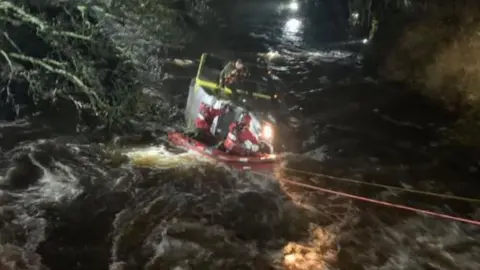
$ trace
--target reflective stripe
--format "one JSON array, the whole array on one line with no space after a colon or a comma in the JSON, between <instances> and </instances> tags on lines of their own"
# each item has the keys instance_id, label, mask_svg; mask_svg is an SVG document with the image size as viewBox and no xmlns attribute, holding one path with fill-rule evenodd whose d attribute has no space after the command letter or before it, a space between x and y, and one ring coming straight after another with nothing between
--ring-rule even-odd
<instances>
[{"instance_id":1,"label":"reflective stripe","mask_svg":"<svg viewBox=\"0 0 480 270\"><path fill-rule=\"evenodd\" d=\"M236 141L237 139L235 135L234 136L231 132L227 134L229 135L227 136L228 138L229 139L233 141Z\"/></svg>"},{"instance_id":2,"label":"reflective stripe","mask_svg":"<svg viewBox=\"0 0 480 270\"><path fill-rule=\"evenodd\" d=\"M248 162L249 159L247 158L240 158L239 161L242 162Z\"/></svg>"},{"instance_id":3,"label":"reflective stripe","mask_svg":"<svg viewBox=\"0 0 480 270\"><path fill-rule=\"evenodd\" d=\"M216 116L213 120L213 121L210 128L210 132L212 135L216 135L216 130L219 117L220 116Z\"/></svg>"}]
</instances>

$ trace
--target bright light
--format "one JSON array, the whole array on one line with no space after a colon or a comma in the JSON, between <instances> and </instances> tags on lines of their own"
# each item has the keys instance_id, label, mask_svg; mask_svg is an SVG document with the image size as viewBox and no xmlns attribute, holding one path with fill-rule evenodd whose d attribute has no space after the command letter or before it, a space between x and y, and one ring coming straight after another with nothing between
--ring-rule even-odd
<instances>
[{"instance_id":1,"label":"bright light","mask_svg":"<svg viewBox=\"0 0 480 270\"><path fill-rule=\"evenodd\" d=\"M293 11L297 11L299 7L297 2L291 2L289 5L289 9Z\"/></svg>"},{"instance_id":2,"label":"bright light","mask_svg":"<svg viewBox=\"0 0 480 270\"><path fill-rule=\"evenodd\" d=\"M287 21L285 25L285 30L286 32L294 34L298 32L299 31L302 24L302 23L300 20L293 18Z\"/></svg>"},{"instance_id":3,"label":"bright light","mask_svg":"<svg viewBox=\"0 0 480 270\"><path fill-rule=\"evenodd\" d=\"M286 265L290 265L294 264L297 259L295 254L288 254L284 256L284 261Z\"/></svg>"},{"instance_id":4,"label":"bright light","mask_svg":"<svg viewBox=\"0 0 480 270\"><path fill-rule=\"evenodd\" d=\"M273 136L273 130L271 126L269 125L265 125L263 128L262 134L263 138L267 139L271 139Z\"/></svg>"},{"instance_id":5,"label":"bright light","mask_svg":"<svg viewBox=\"0 0 480 270\"><path fill-rule=\"evenodd\" d=\"M353 12L355 13L351 13L353 14L351 15L354 19L358 19L359 17L359 13L357 12Z\"/></svg>"},{"instance_id":6,"label":"bright light","mask_svg":"<svg viewBox=\"0 0 480 270\"><path fill-rule=\"evenodd\" d=\"M362 42L363 44L367 44L368 43L368 39L366 38L362 40Z\"/></svg>"}]
</instances>

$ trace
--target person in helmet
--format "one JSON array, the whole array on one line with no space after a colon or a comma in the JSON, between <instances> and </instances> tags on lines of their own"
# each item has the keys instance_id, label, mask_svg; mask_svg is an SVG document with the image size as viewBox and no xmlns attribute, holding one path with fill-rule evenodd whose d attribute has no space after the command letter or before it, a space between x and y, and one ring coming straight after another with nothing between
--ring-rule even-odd
<instances>
[{"instance_id":1,"label":"person in helmet","mask_svg":"<svg viewBox=\"0 0 480 270\"><path fill-rule=\"evenodd\" d=\"M220 79L219 83L220 87L229 87L232 91L233 99L237 98L237 85L243 81L248 76L248 72L241 59L238 59L234 62L229 62L222 70L220 74Z\"/></svg>"},{"instance_id":2,"label":"person in helmet","mask_svg":"<svg viewBox=\"0 0 480 270\"><path fill-rule=\"evenodd\" d=\"M250 131L250 127L251 117L249 113L246 113L241 116L240 121L233 122L229 127L229 132L223 144L226 151L229 153L237 155L252 155L258 152L259 148L259 143L257 137Z\"/></svg>"},{"instance_id":3,"label":"person in helmet","mask_svg":"<svg viewBox=\"0 0 480 270\"><path fill-rule=\"evenodd\" d=\"M214 138L210 131L213 120L217 117L227 112L229 108L229 103L218 100L211 106L210 106L203 102L201 102L199 112L195 120L195 130L192 135L195 138L209 144L213 142Z\"/></svg>"}]
</instances>

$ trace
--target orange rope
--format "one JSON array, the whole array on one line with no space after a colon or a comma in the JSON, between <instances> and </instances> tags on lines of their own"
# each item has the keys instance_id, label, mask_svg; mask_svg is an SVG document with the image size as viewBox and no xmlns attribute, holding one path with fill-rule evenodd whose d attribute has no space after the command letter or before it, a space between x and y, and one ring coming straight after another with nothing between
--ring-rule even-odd
<instances>
[{"instance_id":1,"label":"orange rope","mask_svg":"<svg viewBox=\"0 0 480 270\"><path fill-rule=\"evenodd\" d=\"M405 188L394 186L366 182L348 178L337 177L324 174L311 172L300 170L290 168L286 167L287 168L281 168L286 171L289 171L301 174L325 178L339 181L352 183L384 188L394 190L412 193L420 194L430 196L443 198L448 199L452 199L461 201L465 201L473 203L480 203L480 198L472 198L453 195L443 194L426 191Z\"/></svg>"},{"instance_id":2,"label":"orange rope","mask_svg":"<svg viewBox=\"0 0 480 270\"><path fill-rule=\"evenodd\" d=\"M480 221L448 215L434 212L432 211L416 208L398 204L391 203L350 194L338 191L335 191L323 188L286 179L282 179L281 182L289 183L293 185L299 186L313 190L324 192L354 199L358 200L377 204L389 207L394 208L420 213L428 215L461 222L478 226L480 226Z\"/></svg>"}]
</instances>

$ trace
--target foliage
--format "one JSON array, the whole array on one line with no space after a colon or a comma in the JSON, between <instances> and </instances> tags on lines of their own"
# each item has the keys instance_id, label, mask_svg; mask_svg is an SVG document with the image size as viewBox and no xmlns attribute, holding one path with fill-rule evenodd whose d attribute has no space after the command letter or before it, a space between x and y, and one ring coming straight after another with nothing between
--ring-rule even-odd
<instances>
[{"instance_id":1,"label":"foliage","mask_svg":"<svg viewBox=\"0 0 480 270\"><path fill-rule=\"evenodd\" d=\"M96 119L90 124L112 126L125 122L125 117L136 113L139 98L148 76L145 62L152 57L158 74L160 62L156 59L161 57L161 51L170 46L179 46L188 40L189 34L182 19L183 13L164 3L169 1L122 1L89 3L88 5L78 5L78 2L56 2L48 1L43 3L24 1L0 1L0 25L4 31L0 41L0 89L4 106L17 107L20 103L41 106L56 107L67 101L74 106L76 114L84 119Z\"/></svg>"},{"instance_id":2,"label":"foliage","mask_svg":"<svg viewBox=\"0 0 480 270\"><path fill-rule=\"evenodd\" d=\"M480 11L475 6L465 5L433 6L414 21L409 23L397 40L396 44L390 52L382 68L381 74L387 79L406 82L415 88L420 89L426 96L442 102L449 110L461 113L461 118L456 125L455 136L465 143L472 145L480 145L480 76L480 38L478 31L480 24Z\"/></svg>"}]
</instances>

